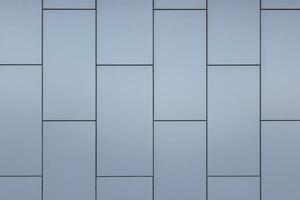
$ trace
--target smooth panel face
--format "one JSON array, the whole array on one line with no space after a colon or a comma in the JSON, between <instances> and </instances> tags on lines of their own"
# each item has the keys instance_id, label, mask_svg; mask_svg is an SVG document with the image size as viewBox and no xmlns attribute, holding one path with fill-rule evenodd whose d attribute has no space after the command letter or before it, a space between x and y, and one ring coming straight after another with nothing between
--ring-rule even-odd
<instances>
[{"instance_id":1,"label":"smooth panel face","mask_svg":"<svg viewBox=\"0 0 300 200\"><path fill-rule=\"evenodd\" d=\"M152 195L152 178L150 177L121 177L105 178L101 177L103 178L98 178L98 200L119 200L123 199L124 200L153 200Z\"/></svg>"},{"instance_id":2,"label":"smooth panel face","mask_svg":"<svg viewBox=\"0 0 300 200\"><path fill-rule=\"evenodd\" d=\"M287 9L300 8L300 0L262 0L262 8L272 8Z\"/></svg>"},{"instance_id":3,"label":"smooth panel face","mask_svg":"<svg viewBox=\"0 0 300 200\"><path fill-rule=\"evenodd\" d=\"M95 1L97 0L44 0L43 6L45 7L43 8L95 8Z\"/></svg>"},{"instance_id":4,"label":"smooth panel face","mask_svg":"<svg viewBox=\"0 0 300 200\"><path fill-rule=\"evenodd\" d=\"M0 180L0 199L7 200L41 200L41 191L42 185L41 178L37 177L1 177Z\"/></svg>"},{"instance_id":5,"label":"smooth panel face","mask_svg":"<svg viewBox=\"0 0 300 200\"><path fill-rule=\"evenodd\" d=\"M0 66L0 147L0 175L41 175L41 143L42 145L41 114L41 66Z\"/></svg>"},{"instance_id":6,"label":"smooth panel face","mask_svg":"<svg viewBox=\"0 0 300 200\"><path fill-rule=\"evenodd\" d=\"M77 200L95 200L95 186L95 126L95 122L44 122L44 185L43 183L44 191L44 200L64 200L68 199Z\"/></svg>"},{"instance_id":7,"label":"smooth panel face","mask_svg":"<svg viewBox=\"0 0 300 200\"><path fill-rule=\"evenodd\" d=\"M98 74L98 124L98 175L105 176L113 175L114 176L137 175L152 175L152 125L153 121L152 114L152 68L139 66L135 67L123 67L98 67Z\"/></svg>"},{"instance_id":8,"label":"smooth panel face","mask_svg":"<svg viewBox=\"0 0 300 200\"><path fill-rule=\"evenodd\" d=\"M0 34L0 64L41 64L41 47L42 21L41 0L1 0L0 13L0 25L1 29Z\"/></svg>"},{"instance_id":9,"label":"smooth panel face","mask_svg":"<svg viewBox=\"0 0 300 200\"><path fill-rule=\"evenodd\" d=\"M154 0L156 10L157 9L204 9L206 6L206 0Z\"/></svg>"},{"instance_id":10,"label":"smooth panel face","mask_svg":"<svg viewBox=\"0 0 300 200\"><path fill-rule=\"evenodd\" d=\"M205 122L155 122L155 137L154 147L155 157L155 162L154 170L155 168L154 191L156 200L162 200L205 199L206 183L206 131Z\"/></svg>"},{"instance_id":11,"label":"smooth panel face","mask_svg":"<svg viewBox=\"0 0 300 200\"><path fill-rule=\"evenodd\" d=\"M297 88L300 83L300 70L299 66L300 62L298 53L300 50L300 39L299 41L300 30L298 26L300 18L300 12L296 11L280 11L275 12L269 11L263 11L262 16L262 119L277 119L281 120L300 119L300 108L299 104L300 98L300 90Z\"/></svg>"},{"instance_id":12,"label":"smooth panel face","mask_svg":"<svg viewBox=\"0 0 300 200\"><path fill-rule=\"evenodd\" d=\"M259 16L260 8L259 0L238 0L240 1L232 0L209 0L208 7L208 64L259 64L259 43L260 45L259 37L260 31L259 26L260 20Z\"/></svg>"},{"instance_id":13,"label":"smooth panel face","mask_svg":"<svg viewBox=\"0 0 300 200\"><path fill-rule=\"evenodd\" d=\"M260 181L258 177L217 177L219 178L213 177L215 178L209 178L208 183L208 200L260 200Z\"/></svg>"},{"instance_id":14,"label":"smooth panel face","mask_svg":"<svg viewBox=\"0 0 300 200\"><path fill-rule=\"evenodd\" d=\"M97 5L97 21L98 25L97 36L98 47L97 56L97 64L152 64L152 0L98 0Z\"/></svg>"},{"instance_id":15,"label":"smooth panel face","mask_svg":"<svg viewBox=\"0 0 300 200\"><path fill-rule=\"evenodd\" d=\"M155 11L155 64L154 68L155 74L154 78L155 90L155 119L160 120L204 120L206 116L205 112L206 108L206 70L205 31L205 11Z\"/></svg>"},{"instance_id":16,"label":"smooth panel face","mask_svg":"<svg viewBox=\"0 0 300 200\"><path fill-rule=\"evenodd\" d=\"M298 200L300 197L300 193L298 185L300 184L300 176L299 171L300 167L299 152L299 143L300 137L299 133L300 127L300 122L284 122L263 122L262 125L262 190L263 188L262 199L267 200L281 199Z\"/></svg>"},{"instance_id":17,"label":"smooth panel face","mask_svg":"<svg viewBox=\"0 0 300 200\"><path fill-rule=\"evenodd\" d=\"M259 175L259 86L259 67L225 67L209 67L208 76L208 125L208 167L209 175Z\"/></svg>"},{"instance_id":18,"label":"smooth panel face","mask_svg":"<svg viewBox=\"0 0 300 200\"><path fill-rule=\"evenodd\" d=\"M64 11L54 11L44 11L44 119L48 120L50 119L61 120L65 119L70 120L91 120L95 119L95 12L91 11L76 11L72 10Z\"/></svg>"}]
</instances>

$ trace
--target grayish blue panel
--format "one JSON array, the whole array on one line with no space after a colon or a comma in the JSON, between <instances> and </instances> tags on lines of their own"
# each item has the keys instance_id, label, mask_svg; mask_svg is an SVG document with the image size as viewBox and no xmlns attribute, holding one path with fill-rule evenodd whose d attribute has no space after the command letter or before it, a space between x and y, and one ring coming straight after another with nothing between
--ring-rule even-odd
<instances>
[{"instance_id":1,"label":"grayish blue panel","mask_svg":"<svg viewBox=\"0 0 300 200\"><path fill-rule=\"evenodd\" d=\"M300 0L262 0L262 8L277 8L275 9L280 8L278 9L283 8L283 9L285 8L287 9L300 8Z\"/></svg>"},{"instance_id":2,"label":"grayish blue panel","mask_svg":"<svg viewBox=\"0 0 300 200\"><path fill-rule=\"evenodd\" d=\"M202 9L206 8L206 0L154 0L155 6L155 8L160 9Z\"/></svg>"},{"instance_id":3,"label":"grayish blue panel","mask_svg":"<svg viewBox=\"0 0 300 200\"><path fill-rule=\"evenodd\" d=\"M209 0L208 7L208 64L259 64L260 53L259 49L260 41L260 0L238 0Z\"/></svg>"},{"instance_id":4,"label":"grayish blue panel","mask_svg":"<svg viewBox=\"0 0 300 200\"><path fill-rule=\"evenodd\" d=\"M1 0L0 13L0 25L1 29L0 34L0 64L41 64L41 39L42 21L41 23L42 13L41 0Z\"/></svg>"},{"instance_id":5,"label":"grayish blue panel","mask_svg":"<svg viewBox=\"0 0 300 200\"><path fill-rule=\"evenodd\" d=\"M45 7L43 8L95 8L95 1L97 0L44 0L43 6Z\"/></svg>"},{"instance_id":6,"label":"grayish blue panel","mask_svg":"<svg viewBox=\"0 0 300 200\"><path fill-rule=\"evenodd\" d=\"M123 67L102 67L98 68L98 116L98 175L105 176L114 175L112 176L125 175L152 175L152 125L153 121L152 112L152 68L139 66L135 67Z\"/></svg>"},{"instance_id":7,"label":"grayish blue panel","mask_svg":"<svg viewBox=\"0 0 300 200\"><path fill-rule=\"evenodd\" d=\"M299 104L300 100L300 91L298 88L300 84L300 67L299 69L300 62L299 58L300 46L300 42L299 38L300 32L299 24L300 18L300 11L263 11L262 16L262 119L281 119L285 120L292 119L300 119L300 108Z\"/></svg>"},{"instance_id":8,"label":"grayish blue panel","mask_svg":"<svg viewBox=\"0 0 300 200\"><path fill-rule=\"evenodd\" d=\"M150 177L118 177L108 178L100 177L102 178L98 178L98 192L97 199L100 200L153 200L152 195L152 178Z\"/></svg>"},{"instance_id":9,"label":"grayish blue panel","mask_svg":"<svg viewBox=\"0 0 300 200\"><path fill-rule=\"evenodd\" d=\"M155 80L155 119L183 120L204 120L206 117L206 62L206 45L205 11L200 11L155 11L155 64L154 68L155 72L154 76Z\"/></svg>"},{"instance_id":10,"label":"grayish blue panel","mask_svg":"<svg viewBox=\"0 0 300 200\"><path fill-rule=\"evenodd\" d=\"M260 179L257 177L214 177L208 179L208 200L260 200ZM272 200L277 200L277 197Z\"/></svg>"},{"instance_id":11,"label":"grayish blue panel","mask_svg":"<svg viewBox=\"0 0 300 200\"><path fill-rule=\"evenodd\" d=\"M44 119L49 120L49 119L86 120L91 120L95 119L95 31L95 12L90 10L86 11L75 11L71 10L65 11L54 11L44 11Z\"/></svg>"},{"instance_id":12,"label":"grayish blue panel","mask_svg":"<svg viewBox=\"0 0 300 200\"><path fill-rule=\"evenodd\" d=\"M41 66L0 66L0 147L0 175L41 175L41 148L42 142L41 117Z\"/></svg>"},{"instance_id":13,"label":"grayish blue panel","mask_svg":"<svg viewBox=\"0 0 300 200\"><path fill-rule=\"evenodd\" d=\"M34 178L30 177L1 177L0 180L0 199L3 200L41 200L41 189L42 187L41 178L35 177Z\"/></svg>"},{"instance_id":14,"label":"grayish blue panel","mask_svg":"<svg viewBox=\"0 0 300 200\"><path fill-rule=\"evenodd\" d=\"M152 64L152 0L98 0L97 5L97 24L97 39L98 48L97 55L97 64Z\"/></svg>"},{"instance_id":15,"label":"grayish blue panel","mask_svg":"<svg viewBox=\"0 0 300 200\"><path fill-rule=\"evenodd\" d=\"M44 185L44 200L87 200L94 200L95 198L95 139L95 122L44 122Z\"/></svg>"},{"instance_id":16,"label":"grayish blue panel","mask_svg":"<svg viewBox=\"0 0 300 200\"><path fill-rule=\"evenodd\" d=\"M299 152L299 145L300 137L299 133L300 127L300 122L284 122L263 122L262 125L262 190L263 188L262 197L265 200L278 200L282 199L295 200L300 200L300 192L299 188L300 182L300 175L299 171L300 167Z\"/></svg>"},{"instance_id":17,"label":"grayish blue panel","mask_svg":"<svg viewBox=\"0 0 300 200\"><path fill-rule=\"evenodd\" d=\"M188 199L192 200L201 199L205 199L206 195L206 129L205 122L155 122L155 140L154 144L155 172L154 184L155 200L179 200Z\"/></svg>"},{"instance_id":18,"label":"grayish blue panel","mask_svg":"<svg viewBox=\"0 0 300 200\"><path fill-rule=\"evenodd\" d=\"M259 175L259 137L260 133L259 112L259 67L210 67L208 75L208 148L208 163L209 175Z\"/></svg>"}]
</instances>

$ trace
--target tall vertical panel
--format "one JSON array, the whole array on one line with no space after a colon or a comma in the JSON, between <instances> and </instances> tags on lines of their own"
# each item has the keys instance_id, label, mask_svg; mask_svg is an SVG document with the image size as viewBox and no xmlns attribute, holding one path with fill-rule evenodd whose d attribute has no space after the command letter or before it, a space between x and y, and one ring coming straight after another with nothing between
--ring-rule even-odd
<instances>
[{"instance_id":1,"label":"tall vertical panel","mask_svg":"<svg viewBox=\"0 0 300 200\"><path fill-rule=\"evenodd\" d=\"M157 200L178 200L187 199L191 200L206 199L206 127L205 122L155 122L155 129L154 156L155 160L154 173L154 198Z\"/></svg>"},{"instance_id":2,"label":"tall vertical panel","mask_svg":"<svg viewBox=\"0 0 300 200\"><path fill-rule=\"evenodd\" d=\"M41 152L42 142L41 113L41 66L30 66L0 66L0 147L0 175L41 175Z\"/></svg>"},{"instance_id":3,"label":"tall vertical panel","mask_svg":"<svg viewBox=\"0 0 300 200\"><path fill-rule=\"evenodd\" d=\"M152 127L153 123L152 110L152 68L139 66L133 67L128 67L123 66L119 67L98 67L98 107L97 127L98 133L98 175L103 176L147 176L152 175Z\"/></svg>"},{"instance_id":4,"label":"tall vertical panel","mask_svg":"<svg viewBox=\"0 0 300 200\"><path fill-rule=\"evenodd\" d=\"M209 0L207 8L208 8L208 64L259 64L260 53L259 49L260 43L260 0Z\"/></svg>"},{"instance_id":5,"label":"tall vertical panel","mask_svg":"<svg viewBox=\"0 0 300 200\"><path fill-rule=\"evenodd\" d=\"M67 10L65 11L55 10L44 11L44 61L43 65L44 73L44 119L49 120L91 120L95 119L95 31L95 12L88 10Z\"/></svg>"},{"instance_id":6,"label":"tall vertical panel","mask_svg":"<svg viewBox=\"0 0 300 200\"><path fill-rule=\"evenodd\" d=\"M300 191L298 186L300 185L300 175L299 171L300 167L299 152L299 145L300 137L299 133L300 127L300 122L286 121L277 122L263 122L262 125L262 199L265 200L285 199L292 200L298 200L300 197Z\"/></svg>"},{"instance_id":7,"label":"tall vertical panel","mask_svg":"<svg viewBox=\"0 0 300 200\"><path fill-rule=\"evenodd\" d=\"M98 46L97 55L97 64L152 64L152 0L98 0L97 3L97 48Z\"/></svg>"},{"instance_id":8,"label":"tall vertical panel","mask_svg":"<svg viewBox=\"0 0 300 200\"><path fill-rule=\"evenodd\" d=\"M259 68L255 67L225 67L210 67L208 73L208 134L208 167L209 175L259 175L259 149L260 139L259 104Z\"/></svg>"},{"instance_id":9,"label":"tall vertical panel","mask_svg":"<svg viewBox=\"0 0 300 200\"><path fill-rule=\"evenodd\" d=\"M300 11L294 10L292 11L283 10L279 11L263 11L262 16L262 119L267 120L291 120L300 119L300 108L299 104L300 98L300 91L298 87L300 84L300 69L299 67L300 63L298 51L300 53L300 42L299 38L300 32L299 24L300 18Z\"/></svg>"},{"instance_id":10,"label":"tall vertical panel","mask_svg":"<svg viewBox=\"0 0 300 200\"><path fill-rule=\"evenodd\" d=\"M206 44L205 40L206 36L206 20L205 11L167 11L162 11L155 11L155 23L154 44L155 56L154 54L155 64L154 68L155 88L154 94L155 100L155 120L204 120L206 117Z\"/></svg>"},{"instance_id":11,"label":"tall vertical panel","mask_svg":"<svg viewBox=\"0 0 300 200\"><path fill-rule=\"evenodd\" d=\"M70 199L75 200L95 200L95 122L44 122L44 175L43 182L44 193L43 200L68 200Z\"/></svg>"},{"instance_id":12,"label":"tall vertical panel","mask_svg":"<svg viewBox=\"0 0 300 200\"><path fill-rule=\"evenodd\" d=\"M41 52L42 18L42 10L41 0L0 0L0 29L1 27L0 36L0 64L41 64Z\"/></svg>"}]
</instances>

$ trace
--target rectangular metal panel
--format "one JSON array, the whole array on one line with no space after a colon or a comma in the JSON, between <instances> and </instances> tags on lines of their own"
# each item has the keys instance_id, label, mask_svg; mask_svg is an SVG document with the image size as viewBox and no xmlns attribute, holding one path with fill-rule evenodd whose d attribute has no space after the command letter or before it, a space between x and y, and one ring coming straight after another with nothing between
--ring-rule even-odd
<instances>
[{"instance_id":1,"label":"rectangular metal panel","mask_svg":"<svg viewBox=\"0 0 300 200\"><path fill-rule=\"evenodd\" d=\"M49 120L91 120L95 119L95 43L95 11L73 10L62 11L58 10L55 11L51 10L49 11L44 11L44 63L43 67L44 71L44 119Z\"/></svg>"},{"instance_id":2,"label":"rectangular metal panel","mask_svg":"<svg viewBox=\"0 0 300 200\"><path fill-rule=\"evenodd\" d=\"M69 199L76 200L95 200L95 122L44 122L44 172L43 185L44 191L43 200L65 200Z\"/></svg>"},{"instance_id":3,"label":"rectangular metal panel","mask_svg":"<svg viewBox=\"0 0 300 200\"><path fill-rule=\"evenodd\" d=\"M155 87L154 95L155 99L155 120L204 120L206 117L206 44L205 11L197 11L155 11L155 42L154 46L155 53L154 57L155 61L154 69Z\"/></svg>"},{"instance_id":4,"label":"rectangular metal panel","mask_svg":"<svg viewBox=\"0 0 300 200\"><path fill-rule=\"evenodd\" d=\"M98 175L105 176L124 176L132 175L139 176L152 175L152 132L153 119L152 114L153 109L152 102L152 67L144 67L140 66L132 67L123 67L98 67L98 107L97 105L98 113L98 130Z\"/></svg>"},{"instance_id":5,"label":"rectangular metal panel","mask_svg":"<svg viewBox=\"0 0 300 200\"><path fill-rule=\"evenodd\" d=\"M152 178L150 177L100 177L102 178L98 178L98 200L122 200L120 199L127 200L153 200L152 195Z\"/></svg>"},{"instance_id":6,"label":"rectangular metal panel","mask_svg":"<svg viewBox=\"0 0 300 200\"><path fill-rule=\"evenodd\" d=\"M298 89L300 84L300 67L299 69L300 62L298 52L300 52L300 42L299 38L300 32L299 22L300 18L300 11L282 11L263 11L262 14L262 91L262 119L267 120L273 119L282 120L291 120L300 119L300 108L299 104L300 98L300 90Z\"/></svg>"},{"instance_id":7,"label":"rectangular metal panel","mask_svg":"<svg viewBox=\"0 0 300 200\"><path fill-rule=\"evenodd\" d=\"M3 200L40 200L43 198L41 197L42 191L41 193L42 187L42 182L40 177L1 177L0 180L0 199Z\"/></svg>"},{"instance_id":8,"label":"rectangular metal panel","mask_svg":"<svg viewBox=\"0 0 300 200\"><path fill-rule=\"evenodd\" d=\"M260 114L259 104L260 100L259 95L259 67L223 67L209 67L208 76L208 161L208 170L210 175L259 175L259 167L260 121L259 112Z\"/></svg>"},{"instance_id":9,"label":"rectangular metal panel","mask_svg":"<svg viewBox=\"0 0 300 200\"><path fill-rule=\"evenodd\" d=\"M41 0L1 0L0 11L0 55L0 64L41 64L41 48L42 26L42 10Z\"/></svg>"},{"instance_id":10,"label":"rectangular metal panel","mask_svg":"<svg viewBox=\"0 0 300 200\"><path fill-rule=\"evenodd\" d=\"M291 9L300 8L300 0L262 0L262 8L280 9Z\"/></svg>"},{"instance_id":11,"label":"rectangular metal panel","mask_svg":"<svg viewBox=\"0 0 300 200\"><path fill-rule=\"evenodd\" d=\"M97 24L98 22L97 31L97 48L98 46L97 55L97 64L151 64L152 62L152 0L98 0L97 5Z\"/></svg>"},{"instance_id":12,"label":"rectangular metal panel","mask_svg":"<svg viewBox=\"0 0 300 200\"><path fill-rule=\"evenodd\" d=\"M205 9L206 5L206 0L154 0L156 10L157 9Z\"/></svg>"},{"instance_id":13,"label":"rectangular metal panel","mask_svg":"<svg viewBox=\"0 0 300 200\"><path fill-rule=\"evenodd\" d=\"M154 160L154 175L154 196L156 200L176 200L189 199L193 200L206 198L206 122L155 122Z\"/></svg>"},{"instance_id":14,"label":"rectangular metal panel","mask_svg":"<svg viewBox=\"0 0 300 200\"><path fill-rule=\"evenodd\" d=\"M260 200L260 178L258 177L214 177L208 179L208 200Z\"/></svg>"},{"instance_id":15,"label":"rectangular metal panel","mask_svg":"<svg viewBox=\"0 0 300 200\"><path fill-rule=\"evenodd\" d=\"M209 0L208 3L208 64L260 64L260 0L238 0L240 1L232 0Z\"/></svg>"},{"instance_id":16,"label":"rectangular metal panel","mask_svg":"<svg viewBox=\"0 0 300 200\"><path fill-rule=\"evenodd\" d=\"M263 190L262 195L262 199L267 200L281 199L296 200L300 199L300 191L298 186L300 185L300 180L299 171L300 167L299 152L299 145L300 137L299 133L300 127L300 122L292 121L280 121L275 122L263 122L262 125L262 188Z\"/></svg>"},{"instance_id":17,"label":"rectangular metal panel","mask_svg":"<svg viewBox=\"0 0 300 200\"><path fill-rule=\"evenodd\" d=\"M43 4L44 8L58 8L62 9L64 8L68 9L69 8L75 8L86 9L95 8L95 1L97 0L42 0L44 1Z\"/></svg>"},{"instance_id":18,"label":"rectangular metal panel","mask_svg":"<svg viewBox=\"0 0 300 200\"><path fill-rule=\"evenodd\" d=\"M41 84L41 66L0 66L0 163L0 175L41 175L41 158L42 136L41 119L42 121L41 111L42 97L41 93L42 89Z\"/></svg>"}]
</instances>

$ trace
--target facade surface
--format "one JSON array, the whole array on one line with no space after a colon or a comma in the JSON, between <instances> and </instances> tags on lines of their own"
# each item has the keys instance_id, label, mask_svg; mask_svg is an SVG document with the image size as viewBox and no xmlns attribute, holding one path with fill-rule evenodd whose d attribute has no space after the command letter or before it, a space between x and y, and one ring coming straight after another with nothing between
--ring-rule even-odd
<instances>
[{"instance_id":1,"label":"facade surface","mask_svg":"<svg viewBox=\"0 0 300 200\"><path fill-rule=\"evenodd\" d=\"M0 200L253 200L300 200L300 195L300 77L300 0L0 0Z\"/></svg>"}]
</instances>

